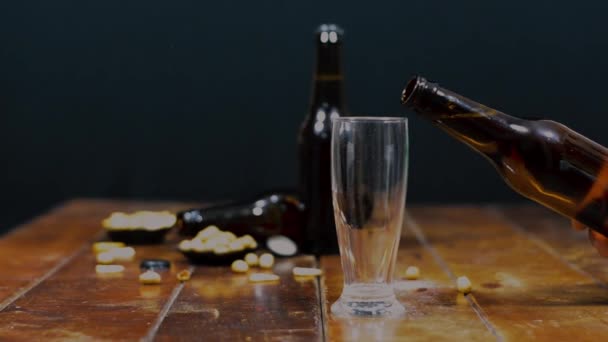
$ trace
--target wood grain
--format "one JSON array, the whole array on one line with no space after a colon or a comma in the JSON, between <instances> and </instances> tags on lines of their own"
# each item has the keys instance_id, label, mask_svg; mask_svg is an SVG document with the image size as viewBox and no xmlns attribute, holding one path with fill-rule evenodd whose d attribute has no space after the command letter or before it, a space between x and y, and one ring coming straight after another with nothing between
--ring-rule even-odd
<instances>
[{"instance_id":1,"label":"wood grain","mask_svg":"<svg viewBox=\"0 0 608 342\"><path fill-rule=\"evenodd\" d=\"M352 340L371 341L396 341L404 339L415 341L442 340L485 341L495 339L490 330L486 328L463 296L458 294L449 276L436 262L433 257L410 232L406 231L400 243L395 279L398 298L406 308L406 315L400 319L349 319L337 318L327 313L328 326L327 335L330 341ZM321 265L326 275L322 280L327 292L326 300L324 304L327 312L331 304L337 300L341 292L343 283L342 273L338 256L326 256L321 258ZM405 280L404 275L407 265L415 265L421 269L422 274L419 280Z\"/></svg>"},{"instance_id":2,"label":"wood grain","mask_svg":"<svg viewBox=\"0 0 608 342\"><path fill-rule=\"evenodd\" d=\"M391 320L348 320L333 318L328 309L340 294L343 281L338 256L323 257L319 262L325 273L319 280L295 281L290 272L294 266L314 266L318 263L311 255L279 260L273 270L282 277L280 283L250 284L244 275L235 275L226 267L196 267L191 280L183 284L176 283L175 272L190 267L174 247L175 235L164 245L137 247L137 261L124 264L127 271L120 277L100 277L95 274L90 242L103 237L99 221L113 211L182 209L193 205L180 203L95 200L76 200L59 207L0 238L0 340L164 340L273 341L429 340L514 341L527 340L550 341L558 340L597 341L608 336L608 260L600 257L588 244L585 234L571 229L567 221L541 208L532 206L492 206L424 207L411 209L398 259L396 290L400 300L408 310L404 318ZM173 261L173 268L164 274L160 286L143 286L138 283L138 261L148 257L165 258ZM455 277L466 274L472 281L475 289L471 295L459 295L454 286ZM416 281L404 280L403 273L409 264L421 268L422 278Z\"/></svg>"},{"instance_id":3,"label":"wood grain","mask_svg":"<svg viewBox=\"0 0 608 342\"><path fill-rule=\"evenodd\" d=\"M455 207L413 210L413 217L431 244L455 275L466 275L474 284L474 299L483 310L502 338L513 341L534 339L543 341L558 340L599 341L608 333L608 292L590 277L575 270L561 260L545 250L509 224L504 218L489 210L477 207Z\"/></svg>"},{"instance_id":4,"label":"wood grain","mask_svg":"<svg viewBox=\"0 0 608 342\"><path fill-rule=\"evenodd\" d=\"M226 267L198 267L192 279L186 285L165 319L157 336L159 340L196 340L201 336L210 341L246 341L250 340L297 341L319 341L323 339L318 283L316 279L295 280L291 273L294 266L315 267L315 260L310 255L292 258L278 259L273 271L281 277L279 282L253 284L248 282L247 275L234 274Z\"/></svg>"}]
</instances>

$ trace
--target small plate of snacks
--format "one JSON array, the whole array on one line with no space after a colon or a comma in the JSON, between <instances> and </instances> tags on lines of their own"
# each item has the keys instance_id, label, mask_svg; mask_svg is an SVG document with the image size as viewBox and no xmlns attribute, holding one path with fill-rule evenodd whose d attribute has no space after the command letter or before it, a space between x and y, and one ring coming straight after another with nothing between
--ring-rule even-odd
<instances>
[{"instance_id":1,"label":"small plate of snacks","mask_svg":"<svg viewBox=\"0 0 608 342\"><path fill-rule=\"evenodd\" d=\"M221 230L216 226L209 226L199 232L195 237L190 240L183 240L179 243L178 248L189 260L193 264L220 265L229 265L236 259L242 259L246 254L256 250L258 245L255 239L249 235L245 235L238 237L231 232Z\"/></svg>"},{"instance_id":2,"label":"small plate of snacks","mask_svg":"<svg viewBox=\"0 0 608 342\"><path fill-rule=\"evenodd\" d=\"M120 212L115 212L101 222L111 240L123 242L129 244L153 244L162 243L166 235L176 223L176 215L167 211L138 211L131 214Z\"/></svg>"}]
</instances>

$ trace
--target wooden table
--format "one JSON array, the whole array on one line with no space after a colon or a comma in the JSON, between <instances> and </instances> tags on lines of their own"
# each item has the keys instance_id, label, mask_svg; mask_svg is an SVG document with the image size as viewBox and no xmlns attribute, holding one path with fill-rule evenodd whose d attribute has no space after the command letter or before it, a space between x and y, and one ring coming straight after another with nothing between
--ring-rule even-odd
<instances>
[{"instance_id":1,"label":"wooden table","mask_svg":"<svg viewBox=\"0 0 608 342\"><path fill-rule=\"evenodd\" d=\"M71 340L94 339L122 340L289 341L341 340L384 341L410 340L555 341L600 341L608 338L608 259L601 259L589 245L584 234L570 229L565 220L537 206L451 206L410 208L398 258L396 290L407 309L406 317L396 320L366 319L352 320L335 319L328 312L328 307L340 294L342 282L338 256L330 256L315 260L311 255L279 260L273 270L282 277L276 284L249 284L245 276L232 274L227 268L195 267L191 281L181 284L175 280L175 272L190 267L172 245L136 247L137 258L158 257L172 260L173 268L160 285L139 286L137 262L126 263L124 276L108 278L95 275L91 242L103 239L99 221L113 211L181 209L189 206L177 203L76 200L71 201L16 229L0 240L0 340ZM294 265L322 267L326 275L319 279L296 281L290 274ZM454 284L458 275L466 275L474 284L474 292L466 296L458 294ZM418 265L422 274L421 280L409 281L402 279L407 265Z\"/></svg>"}]
</instances>

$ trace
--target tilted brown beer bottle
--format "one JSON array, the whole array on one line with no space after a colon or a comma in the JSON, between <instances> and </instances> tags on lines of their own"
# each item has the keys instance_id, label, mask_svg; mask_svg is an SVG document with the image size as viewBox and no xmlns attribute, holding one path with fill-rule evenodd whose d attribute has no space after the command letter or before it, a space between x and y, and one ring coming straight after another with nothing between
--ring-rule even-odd
<instances>
[{"instance_id":1,"label":"tilted brown beer bottle","mask_svg":"<svg viewBox=\"0 0 608 342\"><path fill-rule=\"evenodd\" d=\"M299 188L301 198L306 207L306 216L304 224L304 243L301 247L306 253L323 254L338 253L338 248L332 204L330 162L331 122L332 118L345 115L345 109L343 89L343 76L341 62L341 48L343 36L343 32L338 26L332 24L320 26L315 35L317 50L315 71L313 75L312 94L308 113L300 129L298 138L299 154Z\"/></svg>"},{"instance_id":2,"label":"tilted brown beer bottle","mask_svg":"<svg viewBox=\"0 0 608 342\"><path fill-rule=\"evenodd\" d=\"M416 77L408 83L402 94L401 103L430 120L437 126L483 155L494 165L507 184L522 195L583 224L608 237L608 149L600 145L559 123L547 120L529 120L513 117L475 102L428 81L421 77Z\"/></svg>"}]
</instances>

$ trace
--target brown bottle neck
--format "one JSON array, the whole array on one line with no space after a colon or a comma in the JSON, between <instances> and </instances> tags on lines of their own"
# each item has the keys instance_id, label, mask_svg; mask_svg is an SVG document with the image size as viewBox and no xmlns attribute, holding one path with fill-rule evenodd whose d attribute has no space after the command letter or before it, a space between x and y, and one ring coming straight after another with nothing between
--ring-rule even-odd
<instances>
[{"instance_id":1,"label":"brown bottle neck","mask_svg":"<svg viewBox=\"0 0 608 342\"><path fill-rule=\"evenodd\" d=\"M491 155L496 153L500 142L519 138L526 134L529 121L508 115L478 103L439 86L421 77L416 77L409 82L402 94L401 102L405 106L413 110L421 116L432 121L436 125L446 131L451 135L485 155Z\"/></svg>"},{"instance_id":2,"label":"brown bottle neck","mask_svg":"<svg viewBox=\"0 0 608 342\"><path fill-rule=\"evenodd\" d=\"M312 94L310 104L311 109L326 105L331 107L344 108L344 96L343 75L341 61L341 44L325 43L317 43L317 53L315 70L313 77Z\"/></svg>"}]
</instances>

